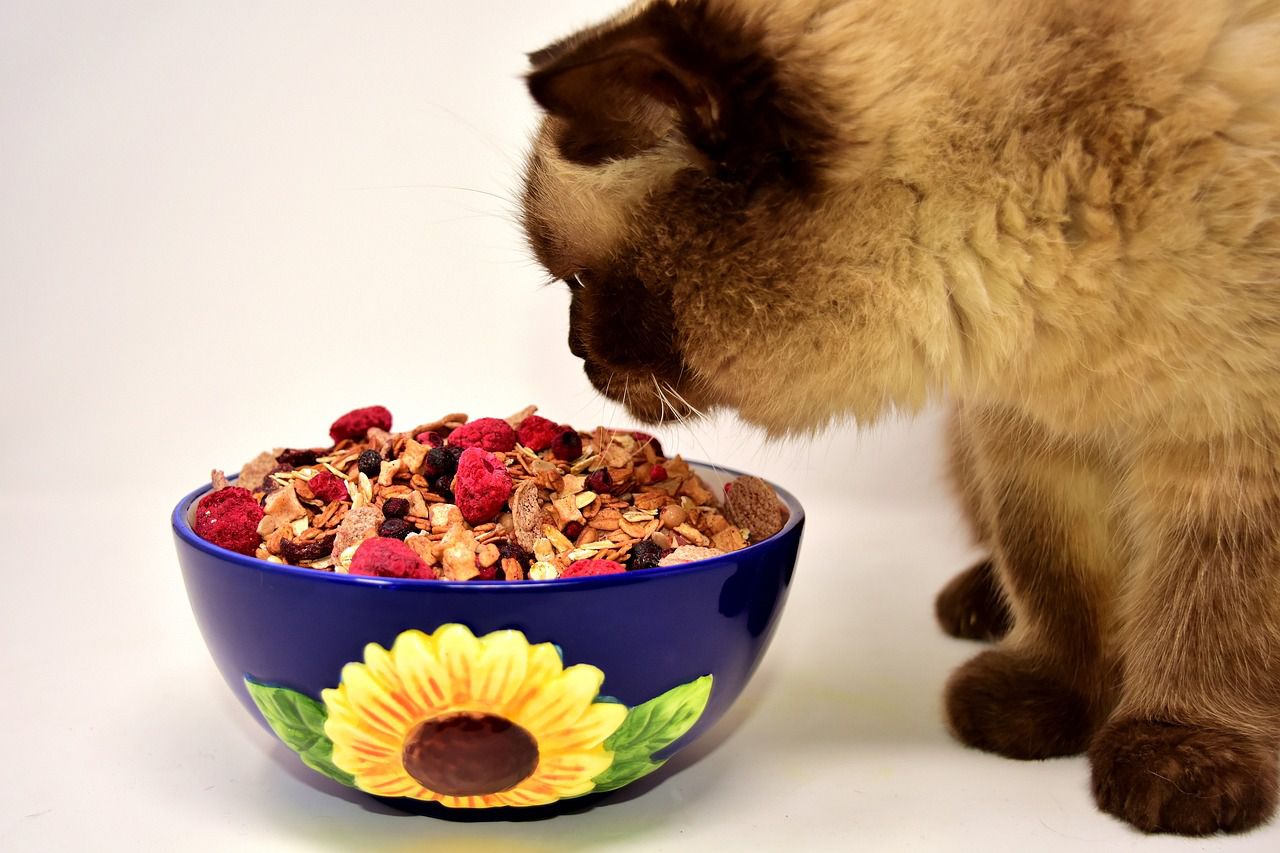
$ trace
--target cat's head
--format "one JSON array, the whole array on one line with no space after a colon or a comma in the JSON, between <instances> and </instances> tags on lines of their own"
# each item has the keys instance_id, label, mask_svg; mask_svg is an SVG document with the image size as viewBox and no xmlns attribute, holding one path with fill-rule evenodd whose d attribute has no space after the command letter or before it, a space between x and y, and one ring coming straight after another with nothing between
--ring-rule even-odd
<instances>
[{"instance_id":1,"label":"cat's head","mask_svg":"<svg viewBox=\"0 0 1280 853\"><path fill-rule=\"evenodd\" d=\"M860 218L831 177L835 162L845 171L856 158L856 141L837 138L833 101L798 54L784 59L788 34L724 0L651 0L635 4L612 21L571 36L531 55L528 89L546 113L527 165L522 219L537 260L572 289L569 343L595 387L645 420L658 420L699 409L727 407L776 432L819 424L833 415L832 394L822 383L842 380L829 369L848 360L843 348L847 307L847 229Z\"/></svg>"}]
</instances>

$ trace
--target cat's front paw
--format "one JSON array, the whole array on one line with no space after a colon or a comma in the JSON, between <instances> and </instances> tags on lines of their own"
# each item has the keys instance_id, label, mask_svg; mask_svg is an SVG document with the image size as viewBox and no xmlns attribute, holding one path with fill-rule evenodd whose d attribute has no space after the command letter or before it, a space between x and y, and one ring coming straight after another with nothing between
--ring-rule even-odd
<instances>
[{"instance_id":1,"label":"cat's front paw","mask_svg":"<svg viewBox=\"0 0 1280 853\"><path fill-rule=\"evenodd\" d=\"M991 650L976 656L954 672L946 687L945 706L949 727L958 739L969 746L1017 759L1030 760L1077 754L1085 750L1094 724L1088 700L1024 657L1002 650Z\"/></svg>"},{"instance_id":2,"label":"cat's front paw","mask_svg":"<svg viewBox=\"0 0 1280 853\"><path fill-rule=\"evenodd\" d=\"M1108 724L1099 733L1090 747L1093 792L1100 808L1147 833L1173 833L1198 836L1221 832L1243 832L1264 823L1273 813L1277 798L1277 752L1275 744L1260 744L1232 731L1138 719L1123 719Z\"/></svg>"},{"instance_id":3,"label":"cat's front paw","mask_svg":"<svg viewBox=\"0 0 1280 853\"><path fill-rule=\"evenodd\" d=\"M1011 625L1011 617L990 560L985 560L958 574L938 594L935 601L935 613L940 625L948 635L962 639L995 640L1005 636Z\"/></svg>"}]
</instances>

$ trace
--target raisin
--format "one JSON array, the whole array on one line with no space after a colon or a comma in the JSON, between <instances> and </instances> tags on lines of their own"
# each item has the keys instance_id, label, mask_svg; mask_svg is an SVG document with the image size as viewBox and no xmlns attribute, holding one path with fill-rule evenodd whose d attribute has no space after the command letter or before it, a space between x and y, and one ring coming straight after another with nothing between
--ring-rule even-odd
<instances>
[{"instance_id":1,"label":"raisin","mask_svg":"<svg viewBox=\"0 0 1280 853\"><path fill-rule=\"evenodd\" d=\"M657 566L662 556L662 549L655 543L648 539L638 542L632 546L629 567L632 570L653 568Z\"/></svg>"},{"instance_id":2,"label":"raisin","mask_svg":"<svg viewBox=\"0 0 1280 853\"><path fill-rule=\"evenodd\" d=\"M277 463L283 466L290 466L286 470L296 467L308 467L315 466L318 462L318 455L316 451L311 449L286 449L276 456Z\"/></svg>"},{"instance_id":3,"label":"raisin","mask_svg":"<svg viewBox=\"0 0 1280 853\"><path fill-rule=\"evenodd\" d=\"M524 568L528 568L532 561L532 555L517 543L505 541L497 544L501 558L512 558L517 560Z\"/></svg>"},{"instance_id":4,"label":"raisin","mask_svg":"<svg viewBox=\"0 0 1280 853\"><path fill-rule=\"evenodd\" d=\"M415 531L416 527L411 523L402 518L394 517L390 518L386 518L378 528L378 534L381 537L392 538L403 540L411 533Z\"/></svg>"},{"instance_id":5,"label":"raisin","mask_svg":"<svg viewBox=\"0 0 1280 853\"><path fill-rule=\"evenodd\" d=\"M409 507L408 501L402 498L389 498L383 504L382 509L384 516L388 518L402 518L408 513Z\"/></svg>"},{"instance_id":6,"label":"raisin","mask_svg":"<svg viewBox=\"0 0 1280 853\"><path fill-rule=\"evenodd\" d=\"M291 563L306 562L319 560L330 555L336 538L336 534L330 534L319 538L305 541L291 540L282 541L280 547L282 556Z\"/></svg>"},{"instance_id":7,"label":"raisin","mask_svg":"<svg viewBox=\"0 0 1280 853\"><path fill-rule=\"evenodd\" d=\"M381 455L377 451L370 449L362 452L359 456L357 462L358 470L370 479L374 479L379 476L383 459Z\"/></svg>"}]
</instances>

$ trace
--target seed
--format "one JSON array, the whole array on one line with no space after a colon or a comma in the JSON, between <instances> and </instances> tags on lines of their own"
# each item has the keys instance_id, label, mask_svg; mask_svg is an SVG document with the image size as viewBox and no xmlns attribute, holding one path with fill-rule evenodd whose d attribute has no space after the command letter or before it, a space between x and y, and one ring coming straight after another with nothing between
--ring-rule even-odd
<instances>
[{"instance_id":1,"label":"seed","mask_svg":"<svg viewBox=\"0 0 1280 853\"><path fill-rule=\"evenodd\" d=\"M672 504L662 508L659 516L664 526L670 529L673 529L685 523L687 519L687 513L680 505Z\"/></svg>"}]
</instances>

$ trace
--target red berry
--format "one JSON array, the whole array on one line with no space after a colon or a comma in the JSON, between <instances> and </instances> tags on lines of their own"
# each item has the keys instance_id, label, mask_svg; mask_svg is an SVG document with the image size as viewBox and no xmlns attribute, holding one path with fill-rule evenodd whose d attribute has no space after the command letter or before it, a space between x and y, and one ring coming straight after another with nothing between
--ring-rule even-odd
<instances>
[{"instance_id":1,"label":"red berry","mask_svg":"<svg viewBox=\"0 0 1280 853\"><path fill-rule=\"evenodd\" d=\"M476 447L466 449L459 460L453 487L456 503L464 519L473 526L493 520L502 510L513 491L513 484L510 475L491 453Z\"/></svg>"},{"instance_id":2,"label":"red berry","mask_svg":"<svg viewBox=\"0 0 1280 853\"><path fill-rule=\"evenodd\" d=\"M563 428L546 418L535 415L530 415L522 421L517 431L517 438L520 444L536 452L544 450L550 446L557 435L562 432Z\"/></svg>"},{"instance_id":3,"label":"red berry","mask_svg":"<svg viewBox=\"0 0 1280 853\"><path fill-rule=\"evenodd\" d=\"M392 416L389 410L382 406L372 406L354 410L342 416L331 425L329 434L335 444L345 439L360 440L365 438L368 430L375 427L387 431L391 430Z\"/></svg>"},{"instance_id":4,"label":"red berry","mask_svg":"<svg viewBox=\"0 0 1280 853\"><path fill-rule=\"evenodd\" d=\"M349 574L358 575L398 578L436 579L435 570L426 564L412 549L399 539L377 537L366 540L358 546L349 569Z\"/></svg>"},{"instance_id":5,"label":"red berry","mask_svg":"<svg viewBox=\"0 0 1280 853\"><path fill-rule=\"evenodd\" d=\"M344 480L325 470L323 470L307 481L307 485L315 496L326 503L351 499Z\"/></svg>"},{"instance_id":6,"label":"red berry","mask_svg":"<svg viewBox=\"0 0 1280 853\"><path fill-rule=\"evenodd\" d=\"M446 440L437 432L433 431L419 433L416 437L416 441L432 448L443 446Z\"/></svg>"},{"instance_id":7,"label":"red berry","mask_svg":"<svg viewBox=\"0 0 1280 853\"><path fill-rule=\"evenodd\" d=\"M657 483L667 479L668 475L665 468L660 464L651 465L650 472L650 483Z\"/></svg>"},{"instance_id":8,"label":"red berry","mask_svg":"<svg viewBox=\"0 0 1280 853\"><path fill-rule=\"evenodd\" d=\"M197 505L194 527L195 534L218 546L247 555L253 555L260 542L257 527L264 514L262 507L248 490L240 487L229 487L207 494Z\"/></svg>"},{"instance_id":9,"label":"red berry","mask_svg":"<svg viewBox=\"0 0 1280 853\"><path fill-rule=\"evenodd\" d=\"M462 425L451 433L447 440L449 445L465 448L477 447L492 452L508 452L514 448L516 441L516 433L506 421L498 418L481 418Z\"/></svg>"},{"instance_id":10,"label":"red berry","mask_svg":"<svg viewBox=\"0 0 1280 853\"><path fill-rule=\"evenodd\" d=\"M586 479L585 484L585 488L598 494L606 494L610 495L619 494L618 487L606 469L600 469L589 474Z\"/></svg>"},{"instance_id":11,"label":"red berry","mask_svg":"<svg viewBox=\"0 0 1280 853\"><path fill-rule=\"evenodd\" d=\"M642 446L646 443L650 443L656 455L660 457L664 455L662 447L658 440L651 435L641 431L632 431L631 436Z\"/></svg>"},{"instance_id":12,"label":"red berry","mask_svg":"<svg viewBox=\"0 0 1280 853\"><path fill-rule=\"evenodd\" d=\"M565 526L562 532L566 538L572 541L577 539L584 529L583 523L578 521L569 521Z\"/></svg>"},{"instance_id":13,"label":"red berry","mask_svg":"<svg viewBox=\"0 0 1280 853\"><path fill-rule=\"evenodd\" d=\"M563 461L575 461L581 457L583 450L583 445L581 437L577 431L569 427L561 426L561 431L553 440L550 446L550 450L554 458Z\"/></svg>"},{"instance_id":14,"label":"red berry","mask_svg":"<svg viewBox=\"0 0 1280 853\"><path fill-rule=\"evenodd\" d=\"M478 566L478 573L475 577L476 580L493 580L497 579L497 572L499 567L496 563L488 567Z\"/></svg>"},{"instance_id":15,"label":"red berry","mask_svg":"<svg viewBox=\"0 0 1280 853\"><path fill-rule=\"evenodd\" d=\"M592 558L575 561L568 566L561 574L562 578L597 576L625 572L625 567L620 563L610 560Z\"/></svg>"}]
</instances>

